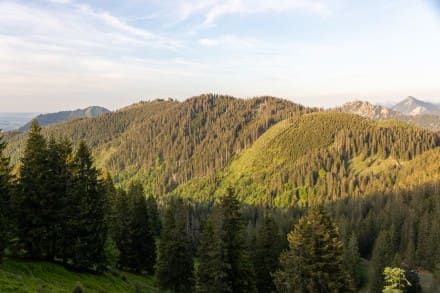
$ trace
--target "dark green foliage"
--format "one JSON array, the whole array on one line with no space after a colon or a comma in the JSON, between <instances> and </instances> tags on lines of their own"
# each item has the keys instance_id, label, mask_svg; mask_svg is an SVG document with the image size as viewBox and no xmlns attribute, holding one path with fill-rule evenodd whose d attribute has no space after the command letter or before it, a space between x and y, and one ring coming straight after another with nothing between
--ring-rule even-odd
<instances>
[{"instance_id":1,"label":"dark green foliage","mask_svg":"<svg viewBox=\"0 0 440 293\"><path fill-rule=\"evenodd\" d=\"M275 292L275 287L271 274L275 272L278 268L279 258L282 248L282 243L283 241L280 236L277 225L271 215L266 215L261 226L257 231L256 236L255 252L252 259L253 261L258 292L264 293L267 292Z\"/></svg>"},{"instance_id":2,"label":"dark green foliage","mask_svg":"<svg viewBox=\"0 0 440 293\"><path fill-rule=\"evenodd\" d=\"M122 193L118 204L119 224L117 229L118 233L116 239L116 244L120 251L119 260L119 264L122 268L138 272L146 271L153 275L156 258L156 247L147 204L142 185L138 182L133 182L129 187L127 197Z\"/></svg>"},{"instance_id":3,"label":"dark green foliage","mask_svg":"<svg viewBox=\"0 0 440 293\"><path fill-rule=\"evenodd\" d=\"M159 236L160 234L161 228L161 224L159 211L156 199L151 195L147 197L147 204L148 212L149 216L150 226L152 230L153 236Z\"/></svg>"},{"instance_id":4,"label":"dark green foliage","mask_svg":"<svg viewBox=\"0 0 440 293\"><path fill-rule=\"evenodd\" d=\"M46 207L49 211L46 217L46 224L48 224L47 235L47 240L43 249L46 253L46 258L50 260L57 256L62 256L64 253L63 235L66 227L66 222L65 217L71 207L68 206L69 198L69 194L72 190L71 179L72 149L71 142L66 139L58 141L51 137L48 143L47 158L47 164L48 171L46 200Z\"/></svg>"},{"instance_id":5,"label":"dark green foliage","mask_svg":"<svg viewBox=\"0 0 440 293\"><path fill-rule=\"evenodd\" d=\"M356 288L360 288L362 280L361 265L361 259L359 251L358 243L358 239L356 234L354 231L349 238L348 243L345 247L344 254L345 263L348 270Z\"/></svg>"},{"instance_id":6,"label":"dark green foliage","mask_svg":"<svg viewBox=\"0 0 440 293\"><path fill-rule=\"evenodd\" d=\"M237 197L232 189L228 189L227 194L222 197L220 202L218 214L214 213L214 217L216 217L219 222L216 229L213 223L208 222L207 226L202 239L200 255L201 254L200 264L198 277L198 291L204 292L213 285L215 290L210 292L256 292L254 274L247 249L243 219L240 209L240 204ZM209 237L214 237L210 241Z\"/></svg>"},{"instance_id":7,"label":"dark green foliage","mask_svg":"<svg viewBox=\"0 0 440 293\"><path fill-rule=\"evenodd\" d=\"M9 163L9 159L4 156L4 150L6 145L3 141L3 137L0 131L0 263L3 256L4 249L6 248L11 228L10 225L10 206L9 204L12 191L12 186L10 170Z\"/></svg>"},{"instance_id":8,"label":"dark green foliage","mask_svg":"<svg viewBox=\"0 0 440 293\"><path fill-rule=\"evenodd\" d=\"M226 269L227 264L223 262L222 248L218 224L214 222L214 216L208 219L205 223L201 237L199 249L199 265L197 271L197 283L196 292L202 293L233 292L227 282L228 276L226 272L227 268Z\"/></svg>"},{"instance_id":9,"label":"dark green foliage","mask_svg":"<svg viewBox=\"0 0 440 293\"><path fill-rule=\"evenodd\" d=\"M382 231L379 235L375 242L371 262L369 276L369 287L372 292L381 292L384 285L383 272L386 266L391 264L394 256L391 241L391 236L389 231Z\"/></svg>"},{"instance_id":10,"label":"dark green foliage","mask_svg":"<svg viewBox=\"0 0 440 293\"><path fill-rule=\"evenodd\" d=\"M168 208L165 214L159 245L157 266L156 273L158 283L160 288L164 290L169 290L176 293L192 292L194 287L194 274L193 249L189 232L188 209L181 200L175 200Z\"/></svg>"},{"instance_id":11,"label":"dark green foliage","mask_svg":"<svg viewBox=\"0 0 440 293\"><path fill-rule=\"evenodd\" d=\"M338 230L324 211L322 207L317 207L310 210L307 216L300 219L299 223L295 225L294 230L288 233L289 249L281 254L280 259L280 268L274 275L274 282L279 292L353 292L351 277L345 267L343 260L343 245L339 238Z\"/></svg>"},{"instance_id":12,"label":"dark green foliage","mask_svg":"<svg viewBox=\"0 0 440 293\"><path fill-rule=\"evenodd\" d=\"M46 140L41 133L41 129L34 119L30 130L23 158L21 159L20 178L20 188L19 193L16 198L16 204L18 236L20 240L20 245L27 257L34 259L47 257L47 253L46 249L50 246L50 238L48 238L53 228L52 213L51 204L48 200L50 171L48 165L48 152Z\"/></svg>"},{"instance_id":13,"label":"dark green foliage","mask_svg":"<svg viewBox=\"0 0 440 293\"><path fill-rule=\"evenodd\" d=\"M68 228L73 238L72 245L72 254L70 257L74 266L88 268L101 269L104 262L104 247L107 236L107 227L105 221L105 213L108 209L108 200L106 191L101 180L98 178L99 172L93 165L93 161L90 151L84 142L80 142L73 161L72 188L72 204L77 208L69 224Z\"/></svg>"}]
</instances>

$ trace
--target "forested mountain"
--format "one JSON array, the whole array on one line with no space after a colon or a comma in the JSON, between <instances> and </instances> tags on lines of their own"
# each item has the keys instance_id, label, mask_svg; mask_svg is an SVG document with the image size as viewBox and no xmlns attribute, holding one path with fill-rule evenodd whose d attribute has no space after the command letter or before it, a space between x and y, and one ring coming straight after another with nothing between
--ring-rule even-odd
<instances>
[{"instance_id":1,"label":"forested mountain","mask_svg":"<svg viewBox=\"0 0 440 293\"><path fill-rule=\"evenodd\" d=\"M226 96L203 95L181 102L170 100L159 100L139 103L108 114L89 119L70 121L42 129L46 136L67 137L77 143L82 140L92 147L98 166L109 170L117 184L124 186L133 179L141 180L150 194L163 195L172 191L196 199L210 200L223 192L228 185L234 186L242 199L249 203L276 206L303 205L314 198L335 200L347 196L362 196L379 191L388 192L405 186L408 182L423 183L435 179L439 172L436 168L420 168L419 165L434 161L439 155L439 134L398 122L375 122L356 115L333 112L311 113L319 110L304 107L285 100L267 97L244 100ZM9 134L7 154L11 154L12 161L17 162L26 134Z\"/></svg>"},{"instance_id":2,"label":"forested mountain","mask_svg":"<svg viewBox=\"0 0 440 293\"><path fill-rule=\"evenodd\" d=\"M0 250L8 263L10 257L61 262L68 268L93 271L98 274L114 269L148 275L160 289L175 292L211 292L212 288L226 292L325 292L334 291L349 292L368 287L369 292L382 292L384 285L383 272L386 267L395 266L405 269L404 277L410 279L415 292L419 292L417 269L429 270L438 279L440 228L439 221L440 133L393 120L377 121L352 114L304 107L285 100L267 97L244 100L226 96L204 95L183 101L161 100L139 103L99 117L69 121L40 129L36 122L29 133L6 133L7 146L0 144L1 173L0 226L9 232L0 236ZM432 281L432 292L436 292L436 281Z\"/></svg>"},{"instance_id":3,"label":"forested mountain","mask_svg":"<svg viewBox=\"0 0 440 293\"><path fill-rule=\"evenodd\" d=\"M102 107L96 106L92 106L84 109L79 109L71 111L64 111L53 113L41 114L34 118L38 121L39 125L43 126L80 118L87 118L94 117L110 112L108 109ZM18 129L19 132L23 132L29 130L31 126L31 121L30 121Z\"/></svg>"},{"instance_id":4,"label":"forested mountain","mask_svg":"<svg viewBox=\"0 0 440 293\"><path fill-rule=\"evenodd\" d=\"M98 165L109 170L115 176L115 182L124 184L133 179L140 179L154 194L164 194L195 177L211 175L223 169L235 155L251 146L255 140L274 124L284 119L318 110L304 107L285 100L268 97L262 97L246 100L226 96L202 95L182 102L158 100L136 104L118 111L90 119L70 121L44 128L43 133L57 137L66 136L76 142L84 139L93 149ZM9 143L6 153L11 155L12 162L17 162L23 148L26 134L16 134L8 137Z\"/></svg>"},{"instance_id":5,"label":"forested mountain","mask_svg":"<svg viewBox=\"0 0 440 293\"><path fill-rule=\"evenodd\" d=\"M252 147L238 155L224 171L216 175L196 179L178 188L176 192L190 197L199 196L201 200L209 200L222 192L228 186L234 186L242 198L248 203L275 206L285 206L304 205L312 201L335 200L348 196L361 197L376 192L385 192L437 180L440 175L436 163L440 154L440 138L439 134L397 122L375 122L356 115L333 112L322 112L309 114L284 120L270 129L255 142Z\"/></svg>"}]
</instances>

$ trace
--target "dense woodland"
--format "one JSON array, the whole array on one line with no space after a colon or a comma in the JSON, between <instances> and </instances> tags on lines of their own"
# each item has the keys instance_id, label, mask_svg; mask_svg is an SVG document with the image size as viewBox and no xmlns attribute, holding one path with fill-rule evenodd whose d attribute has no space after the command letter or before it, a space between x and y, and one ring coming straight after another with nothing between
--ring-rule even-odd
<instances>
[{"instance_id":1,"label":"dense woodland","mask_svg":"<svg viewBox=\"0 0 440 293\"><path fill-rule=\"evenodd\" d=\"M350 114L322 112L272 98L258 98L244 101L228 97L204 96L182 102L160 101L142 103L92 119L72 121L42 129L35 123L27 135L6 134L8 148L2 139L0 150L0 227L0 251L4 257L54 261L75 270L101 272L116 268L136 273L155 276L159 289L174 292L350 292L367 287L373 292L383 292L385 266L405 269L405 277L411 284L404 292L421 292L417 272L430 271L440 280L440 201L439 134L396 122L375 122Z\"/></svg>"}]
</instances>

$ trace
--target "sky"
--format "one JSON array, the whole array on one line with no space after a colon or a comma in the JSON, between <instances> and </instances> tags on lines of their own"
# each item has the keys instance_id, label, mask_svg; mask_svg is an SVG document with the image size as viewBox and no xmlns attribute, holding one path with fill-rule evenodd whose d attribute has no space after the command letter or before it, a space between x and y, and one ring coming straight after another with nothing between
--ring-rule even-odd
<instances>
[{"instance_id":1,"label":"sky","mask_svg":"<svg viewBox=\"0 0 440 293\"><path fill-rule=\"evenodd\" d=\"M401 100L411 95L424 100L440 103L440 0L189 0L0 0L0 112L47 112L80 108L92 105L100 105L113 110L139 101L170 97L181 100L204 93L221 93L243 98L266 95L285 98L305 105L330 107L355 99L381 103Z\"/></svg>"}]
</instances>

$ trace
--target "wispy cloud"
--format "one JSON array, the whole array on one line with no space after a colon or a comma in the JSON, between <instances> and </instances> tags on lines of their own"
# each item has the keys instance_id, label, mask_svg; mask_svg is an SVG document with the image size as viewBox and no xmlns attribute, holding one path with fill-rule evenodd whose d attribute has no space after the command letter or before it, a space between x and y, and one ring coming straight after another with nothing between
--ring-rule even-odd
<instances>
[{"instance_id":1,"label":"wispy cloud","mask_svg":"<svg viewBox=\"0 0 440 293\"><path fill-rule=\"evenodd\" d=\"M226 15L237 14L249 14L269 12L276 13L294 11L296 10L309 12L317 15L321 17L326 17L331 15L332 11L326 3L328 1L318 0L244 0L195 0L191 1L182 1L180 8L181 18L185 19L193 15L204 15L204 20L205 24L214 24L218 18Z\"/></svg>"},{"instance_id":2,"label":"wispy cloud","mask_svg":"<svg viewBox=\"0 0 440 293\"><path fill-rule=\"evenodd\" d=\"M199 44L204 46L211 47L216 47L218 46L227 49L227 48L234 49L249 49L256 48L259 44L258 40L250 38L245 38L233 35L222 35L215 38L203 38L198 41Z\"/></svg>"}]
</instances>

